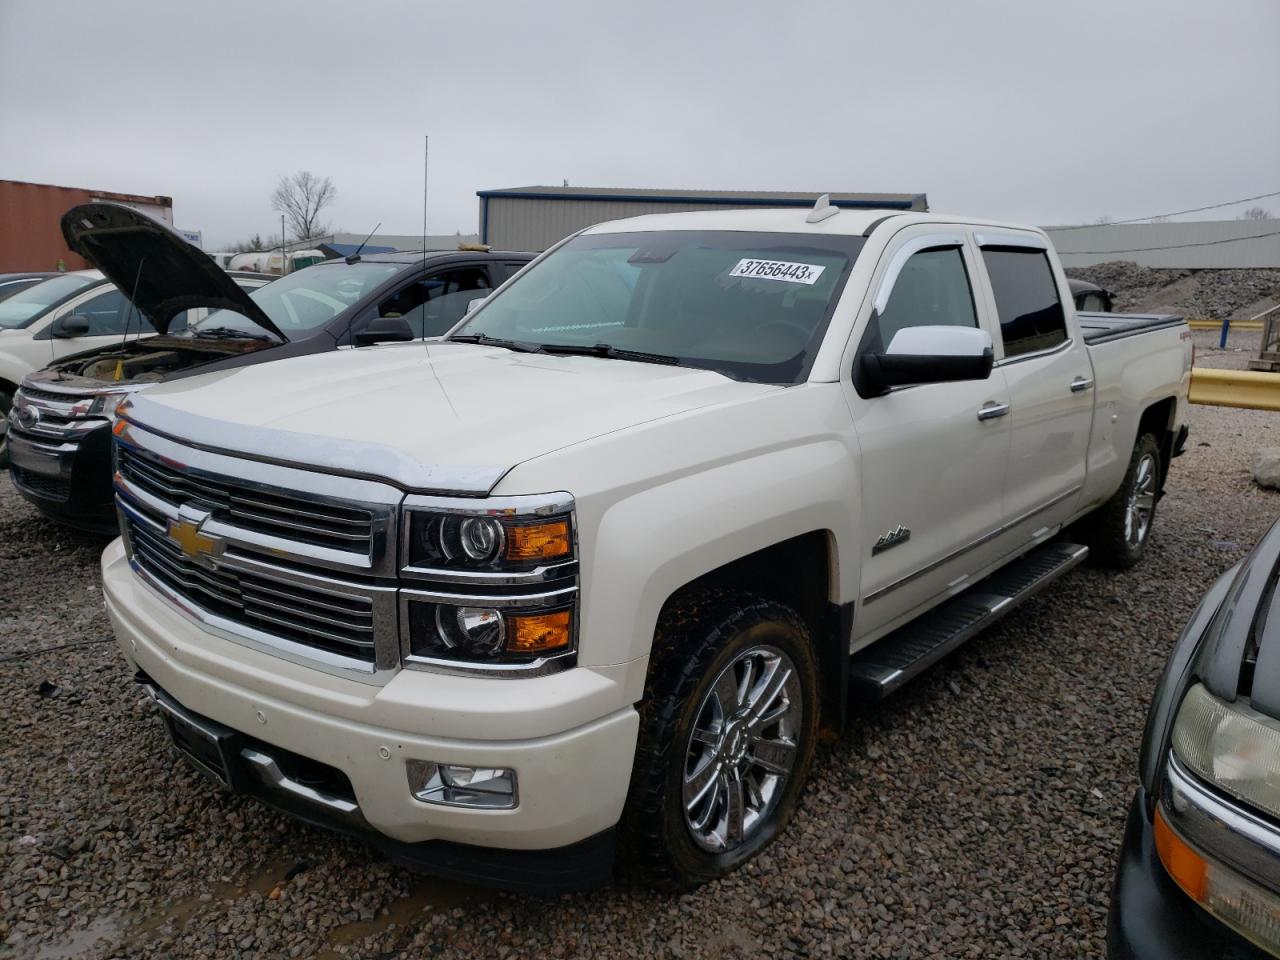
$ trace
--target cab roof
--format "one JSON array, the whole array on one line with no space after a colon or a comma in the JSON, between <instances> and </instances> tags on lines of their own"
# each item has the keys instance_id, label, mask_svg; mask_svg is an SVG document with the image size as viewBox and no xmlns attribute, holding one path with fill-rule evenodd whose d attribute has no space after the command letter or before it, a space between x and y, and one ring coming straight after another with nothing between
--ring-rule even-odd
<instances>
[{"instance_id":1,"label":"cab roof","mask_svg":"<svg viewBox=\"0 0 1280 960\"><path fill-rule=\"evenodd\" d=\"M844 209L816 223L807 222L808 209L790 207L728 210L714 210L646 215L596 224L583 232L590 234L677 230L773 232L824 235L869 235L869 230L881 221L892 221L895 227L926 223L945 225L969 225L1040 233L1039 228L1026 225L987 220L965 216L884 209Z\"/></svg>"}]
</instances>

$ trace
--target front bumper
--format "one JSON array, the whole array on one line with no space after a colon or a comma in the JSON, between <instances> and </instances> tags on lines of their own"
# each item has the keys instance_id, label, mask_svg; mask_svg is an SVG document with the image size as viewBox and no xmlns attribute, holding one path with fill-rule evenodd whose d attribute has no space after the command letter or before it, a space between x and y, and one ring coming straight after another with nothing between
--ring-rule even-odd
<instances>
[{"instance_id":1,"label":"front bumper","mask_svg":"<svg viewBox=\"0 0 1280 960\"><path fill-rule=\"evenodd\" d=\"M33 436L10 427L8 434L8 447L14 484L22 496L51 518L70 526L96 533L115 534L119 530L115 512L110 450L111 424L103 420L98 427L80 432L76 438L60 440Z\"/></svg>"},{"instance_id":2,"label":"front bumper","mask_svg":"<svg viewBox=\"0 0 1280 960\"><path fill-rule=\"evenodd\" d=\"M267 745L337 769L348 779L360 817L383 848L437 842L510 851L558 851L599 837L614 827L625 803L638 729L638 714L625 696L628 667L579 669L517 681L402 671L382 686L337 677L239 645L205 631L139 580L117 540L103 554L104 597L117 640L127 659L183 709ZM410 794L406 763L411 760L513 768L519 780L519 805L509 811L450 807L418 801Z\"/></svg>"},{"instance_id":3,"label":"front bumper","mask_svg":"<svg viewBox=\"0 0 1280 960\"><path fill-rule=\"evenodd\" d=\"M1108 922L1107 943L1109 960L1166 960L1170 958L1213 957L1222 960L1259 960L1271 956L1213 917L1185 894L1171 878L1159 860L1154 841L1154 825L1147 815L1148 806L1145 790L1139 788L1131 805L1114 881Z\"/></svg>"}]
</instances>

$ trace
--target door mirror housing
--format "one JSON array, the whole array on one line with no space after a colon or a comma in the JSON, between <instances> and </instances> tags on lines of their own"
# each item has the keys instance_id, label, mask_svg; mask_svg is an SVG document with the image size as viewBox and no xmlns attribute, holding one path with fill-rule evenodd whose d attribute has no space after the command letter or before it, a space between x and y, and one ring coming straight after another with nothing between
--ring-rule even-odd
<instances>
[{"instance_id":1,"label":"door mirror housing","mask_svg":"<svg viewBox=\"0 0 1280 960\"><path fill-rule=\"evenodd\" d=\"M354 335L355 346L365 346L387 342L406 342L416 339L414 332L405 319L401 315L376 316Z\"/></svg>"},{"instance_id":2,"label":"door mirror housing","mask_svg":"<svg viewBox=\"0 0 1280 960\"><path fill-rule=\"evenodd\" d=\"M486 297L480 297L472 299L467 303L466 314L469 314L482 305L488 298L487 295Z\"/></svg>"},{"instance_id":3,"label":"door mirror housing","mask_svg":"<svg viewBox=\"0 0 1280 960\"><path fill-rule=\"evenodd\" d=\"M902 328L896 333L883 353L867 353L860 356L860 379L872 395L878 395L895 386L970 380L985 380L990 376L994 359L993 345L990 336L986 331L971 327L937 325Z\"/></svg>"},{"instance_id":4,"label":"door mirror housing","mask_svg":"<svg viewBox=\"0 0 1280 960\"><path fill-rule=\"evenodd\" d=\"M88 334L90 330L90 320L88 316L77 314L66 314L55 319L51 326L50 331L51 337L63 339L80 337Z\"/></svg>"}]
</instances>

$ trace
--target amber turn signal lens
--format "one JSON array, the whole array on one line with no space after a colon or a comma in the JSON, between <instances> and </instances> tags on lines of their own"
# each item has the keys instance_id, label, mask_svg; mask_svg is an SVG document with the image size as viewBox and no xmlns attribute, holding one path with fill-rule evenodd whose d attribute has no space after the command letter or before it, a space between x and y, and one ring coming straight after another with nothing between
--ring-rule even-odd
<instances>
[{"instance_id":1,"label":"amber turn signal lens","mask_svg":"<svg viewBox=\"0 0 1280 960\"><path fill-rule=\"evenodd\" d=\"M511 653L527 654L549 652L569 647L571 640L571 611L563 610L554 613L510 616L507 622L507 633L506 650Z\"/></svg>"},{"instance_id":2,"label":"amber turn signal lens","mask_svg":"<svg viewBox=\"0 0 1280 960\"><path fill-rule=\"evenodd\" d=\"M506 559L516 561L549 560L568 556L572 549L568 519L562 519L551 522L508 526L507 531Z\"/></svg>"},{"instance_id":3,"label":"amber turn signal lens","mask_svg":"<svg viewBox=\"0 0 1280 960\"><path fill-rule=\"evenodd\" d=\"M117 437L123 436L128 427L128 422L123 419L117 419L112 428L113 435Z\"/></svg>"},{"instance_id":4,"label":"amber turn signal lens","mask_svg":"<svg viewBox=\"0 0 1280 960\"><path fill-rule=\"evenodd\" d=\"M1202 903L1205 897L1208 867L1204 859L1174 832L1163 816L1162 810L1157 806L1155 815L1154 834L1155 845L1159 858L1167 871L1183 891L1195 901Z\"/></svg>"}]
</instances>

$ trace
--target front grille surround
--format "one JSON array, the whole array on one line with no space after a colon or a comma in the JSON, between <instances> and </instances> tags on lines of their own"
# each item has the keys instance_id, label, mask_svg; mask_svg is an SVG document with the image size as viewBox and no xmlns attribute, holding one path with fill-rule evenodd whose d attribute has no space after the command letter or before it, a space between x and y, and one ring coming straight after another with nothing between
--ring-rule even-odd
<instances>
[{"instance_id":1,"label":"front grille surround","mask_svg":"<svg viewBox=\"0 0 1280 960\"><path fill-rule=\"evenodd\" d=\"M187 447L123 420L116 423L114 452L116 501L128 557L137 575L181 610L215 634L284 659L365 682L383 683L400 667L395 550L400 492L389 486L250 461ZM170 532L182 528L198 538L190 554L183 550Z\"/></svg>"}]
</instances>

